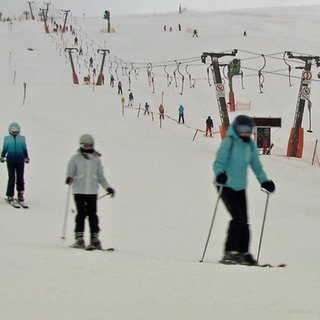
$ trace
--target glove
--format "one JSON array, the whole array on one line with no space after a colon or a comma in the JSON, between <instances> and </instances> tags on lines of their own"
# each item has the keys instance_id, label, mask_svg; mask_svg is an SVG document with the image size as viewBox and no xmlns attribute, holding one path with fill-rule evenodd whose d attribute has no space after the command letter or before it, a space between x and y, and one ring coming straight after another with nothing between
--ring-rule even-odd
<instances>
[{"instance_id":1,"label":"glove","mask_svg":"<svg viewBox=\"0 0 320 320\"><path fill-rule=\"evenodd\" d=\"M4 163L5 162L5 158L3 157L1 157L0 160L1 163Z\"/></svg>"},{"instance_id":2,"label":"glove","mask_svg":"<svg viewBox=\"0 0 320 320\"><path fill-rule=\"evenodd\" d=\"M218 174L216 177L216 182L219 184L223 185L227 182L228 178L227 174L225 172Z\"/></svg>"},{"instance_id":3,"label":"glove","mask_svg":"<svg viewBox=\"0 0 320 320\"><path fill-rule=\"evenodd\" d=\"M274 192L275 190L275 185L273 181L271 180L266 180L268 181L264 181L261 185L261 188L266 190L270 193Z\"/></svg>"},{"instance_id":4,"label":"glove","mask_svg":"<svg viewBox=\"0 0 320 320\"><path fill-rule=\"evenodd\" d=\"M24 161L27 165L30 161L30 159L29 158L25 158Z\"/></svg>"},{"instance_id":5,"label":"glove","mask_svg":"<svg viewBox=\"0 0 320 320\"><path fill-rule=\"evenodd\" d=\"M69 185L71 185L73 182L73 178L71 177L67 177L65 183Z\"/></svg>"},{"instance_id":6,"label":"glove","mask_svg":"<svg viewBox=\"0 0 320 320\"><path fill-rule=\"evenodd\" d=\"M110 187L106 189L107 193L111 195L111 197L114 197L115 193L115 190L112 188Z\"/></svg>"}]
</instances>

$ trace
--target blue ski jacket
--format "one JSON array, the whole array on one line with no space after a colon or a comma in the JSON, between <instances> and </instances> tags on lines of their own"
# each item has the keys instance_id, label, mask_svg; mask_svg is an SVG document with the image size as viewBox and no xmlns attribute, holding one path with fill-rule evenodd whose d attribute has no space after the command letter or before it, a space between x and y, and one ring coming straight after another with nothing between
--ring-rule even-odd
<instances>
[{"instance_id":1,"label":"blue ski jacket","mask_svg":"<svg viewBox=\"0 0 320 320\"><path fill-rule=\"evenodd\" d=\"M22 163L27 159L29 158L27 148L26 141L25 137L19 134L15 136L11 135L9 135L4 137L3 146L1 154L1 157L4 158L6 157L6 161L8 162L15 163Z\"/></svg>"},{"instance_id":2,"label":"blue ski jacket","mask_svg":"<svg viewBox=\"0 0 320 320\"><path fill-rule=\"evenodd\" d=\"M216 155L216 157L213 163L213 170L216 177L218 174L225 172L228 178L225 186L237 191L246 189L247 185L247 168L250 166L260 184L268 180L266 174L260 161L258 152L254 142L251 138L248 142L243 141L234 130L232 125L230 125L227 131L227 136L221 143Z\"/></svg>"}]
</instances>

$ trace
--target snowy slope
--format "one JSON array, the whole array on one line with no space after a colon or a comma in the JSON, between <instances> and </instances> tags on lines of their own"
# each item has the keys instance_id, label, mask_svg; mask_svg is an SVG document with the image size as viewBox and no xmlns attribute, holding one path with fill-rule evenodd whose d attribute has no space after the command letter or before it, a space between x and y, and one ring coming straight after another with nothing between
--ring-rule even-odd
<instances>
[{"instance_id":1,"label":"snowy slope","mask_svg":"<svg viewBox=\"0 0 320 320\"><path fill-rule=\"evenodd\" d=\"M74 61L80 84L72 85L71 68L62 43L72 47L74 38L69 32L64 35L45 34L42 21L14 21L11 29L10 24L0 23L2 44L0 48L1 94L0 108L1 112L0 133L3 137L11 120L19 122L27 139L31 160L26 169L26 197L31 208L27 211L14 209L1 202L0 231L1 282L0 317L7 320L30 319L118 319L225 319L318 319L320 315L318 299L319 277L319 251L316 246L319 239L319 214L318 187L320 182L319 165L311 166L312 147L319 134L320 113L317 107L320 96L315 66L312 87L312 134L306 134L306 155L301 159L285 157L289 131L292 126L301 73L298 62L292 62L293 86L289 87L287 67L281 59L284 49L317 56L317 7L233 11L221 14L186 12L182 15L174 14L138 16L120 16L114 19L115 34L100 33L106 21L96 18L70 20L87 54ZM229 218L223 206L219 205L213 233L204 264L199 264L217 196L212 184L212 164L220 139L218 133L211 139L203 137L201 131L192 142L196 129L203 130L205 119L210 114L219 125L219 115L213 88L208 85L206 67L199 60L204 51L227 51L238 48L245 70L245 89L241 89L240 78L235 81L236 100L253 103L249 115L282 117L283 127L272 131L275 149L272 155L261 158L269 177L275 181L278 190L271 196L260 258L262 262L287 263L288 267L282 270L224 266L217 264L222 254L226 228ZM107 178L117 192L115 199L106 197L99 200L101 239L105 247L116 246L115 253L85 252L67 248L73 241L74 205L72 199L68 208L67 241L60 241L68 191L64 184L66 165L78 146L78 138L83 133L92 133L96 139L96 148L101 152ZM252 253L256 255L266 197L251 172L248 196L252 235ZM135 108L125 108L123 117L119 94L108 85L108 70L114 71L118 60L118 75L124 86L124 98L128 95L128 78L119 61L124 67L137 66L138 78L132 77L131 89L135 97ZM98 48L108 48L111 52L104 71L107 84L100 87L82 85L82 79L87 73L87 60L93 55L98 71L101 63ZM176 61L182 63L184 75L186 63L196 81L193 89L186 80L182 96L182 83L167 85L164 64L172 77ZM259 93L257 70L263 65L262 53L267 56L263 93ZM163 121L161 130L156 112L162 97L168 118ZM185 108L186 126L175 123L178 106L182 103ZM0 169L0 194L5 195L7 176L6 168L3 164ZM155 94L148 84L147 66L152 63L155 82ZM139 102L142 107L147 100L155 117L138 114ZM187 30L199 29L199 38L194 38ZM174 32L162 32L164 24L174 27ZM27 84L27 96L23 106L23 83ZM309 124L306 110L302 125L307 129ZM183 31L177 32L178 22L182 24ZM242 37L243 30L247 30L248 38ZM304 20L304 28L295 22ZM230 114L231 120L239 113Z\"/></svg>"},{"instance_id":2,"label":"snowy slope","mask_svg":"<svg viewBox=\"0 0 320 320\"><path fill-rule=\"evenodd\" d=\"M100 0L92 0L89 2L86 0L51 0L50 4L60 9L69 10L76 16L82 16L84 13L87 17L95 16L93 17L101 16L105 10L110 10L112 15L131 14L136 14L178 12L179 6L181 5L182 10L215 11L231 10L243 8L276 7L303 6L314 5L318 5L318 0L271 0L267 1L261 0L244 0L237 2L229 0L199 0L195 1L191 0L122 0L121 2L116 0L108 0L108 2L103 2ZM25 10L29 10L29 2L22 0L1 0L0 5L1 12L6 16L17 15L21 14ZM36 12L40 8L45 8L47 2L35 1L31 1L32 6Z\"/></svg>"}]
</instances>

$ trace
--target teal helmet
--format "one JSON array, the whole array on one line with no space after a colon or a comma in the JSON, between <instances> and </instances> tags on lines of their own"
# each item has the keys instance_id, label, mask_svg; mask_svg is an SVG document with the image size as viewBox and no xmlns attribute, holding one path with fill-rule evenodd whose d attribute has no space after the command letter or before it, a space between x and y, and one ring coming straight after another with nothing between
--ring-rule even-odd
<instances>
[{"instance_id":1,"label":"teal helmet","mask_svg":"<svg viewBox=\"0 0 320 320\"><path fill-rule=\"evenodd\" d=\"M10 124L8 128L9 133L12 135L14 135L14 136L19 134L21 130L21 129L18 123L17 122L14 122L10 123Z\"/></svg>"}]
</instances>

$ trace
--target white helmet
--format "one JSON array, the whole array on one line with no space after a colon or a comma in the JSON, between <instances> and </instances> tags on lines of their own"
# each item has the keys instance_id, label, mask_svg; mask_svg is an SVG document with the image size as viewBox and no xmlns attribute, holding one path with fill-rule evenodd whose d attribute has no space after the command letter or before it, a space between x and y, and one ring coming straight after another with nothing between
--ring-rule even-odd
<instances>
[{"instance_id":1,"label":"white helmet","mask_svg":"<svg viewBox=\"0 0 320 320\"><path fill-rule=\"evenodd\" d=\"M94 138L89 134L85 134L81 135L79 140L80 146L80 148L85 149L92 149L94 145Z\"/></svg>"}]
</instances>

